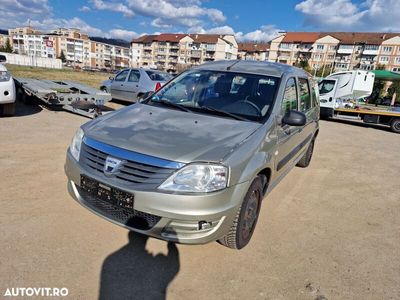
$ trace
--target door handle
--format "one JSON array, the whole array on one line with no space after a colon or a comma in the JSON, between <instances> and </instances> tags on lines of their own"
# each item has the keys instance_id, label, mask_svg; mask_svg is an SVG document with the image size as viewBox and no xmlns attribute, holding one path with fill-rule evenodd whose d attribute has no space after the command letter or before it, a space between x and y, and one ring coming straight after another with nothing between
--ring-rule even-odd
<instances>
[{"instance_id":1,"label":"door handle","mask_svg":"<svg viewBox=\"0 0 400 300\"><path fill-rule=\"evenodd\" d=\"M123 84L120 85L123 86Z\"/></svg>"}]
</instances>

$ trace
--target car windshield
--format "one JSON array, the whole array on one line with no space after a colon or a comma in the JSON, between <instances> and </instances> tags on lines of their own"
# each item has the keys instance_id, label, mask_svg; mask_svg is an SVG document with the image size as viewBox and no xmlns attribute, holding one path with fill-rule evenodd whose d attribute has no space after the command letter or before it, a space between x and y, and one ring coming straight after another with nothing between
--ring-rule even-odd
<instances>
[{"instance_id":1,"label":"car windshield","mask_svg":"<svg viewBox=\"0 0 400 300\"><path fill-rule=\"evenodd\" d=\"M319 83L319 92L320 94L324 94L328 93L333 90L336 81L334 80L323 80L323 81Z\"/></svg>"},{"instance_id":2,"label":"car windshield","mask_svg":"<svg viewBox=\"0 0 400 300\"><path fill-rule=\"evenodd\" d=\"M233 117L237 116L244 119L259 121L268 115L273 104L278 86L279 78L275 77L241 73L215 71L201 70L195 70L181 74L160 90L151 97L149 103L161 103L166 101L171 102L202 113L222 115L228 117Z\"/></svg>"},{"instance_id":3,"label":"car windshield","mask_svg":"<svg viewBox=\"0 0 400 300\"><path fill-rule=\"evenodd\" d=\"M170 74L166 73L159 72L155 71L146 71L147 74L152 81L168 81L173 77Z\"/></svg>"}]
</instances>

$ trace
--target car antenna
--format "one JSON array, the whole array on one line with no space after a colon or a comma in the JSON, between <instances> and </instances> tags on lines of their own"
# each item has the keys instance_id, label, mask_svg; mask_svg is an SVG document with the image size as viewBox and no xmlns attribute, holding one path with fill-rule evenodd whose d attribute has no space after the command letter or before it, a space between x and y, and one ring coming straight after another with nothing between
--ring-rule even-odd
<instances>
[{"instance_id":1,"label":"car antenna","mask_svg":"<svg viewBox=\"0 0 400 300\"><path fill-rule=\"evenodd\" d=\"M227 72L228 71L235 65L241 61L239 60L236 61L231 65L226 68Z\"/></svg>"}]
</instances>

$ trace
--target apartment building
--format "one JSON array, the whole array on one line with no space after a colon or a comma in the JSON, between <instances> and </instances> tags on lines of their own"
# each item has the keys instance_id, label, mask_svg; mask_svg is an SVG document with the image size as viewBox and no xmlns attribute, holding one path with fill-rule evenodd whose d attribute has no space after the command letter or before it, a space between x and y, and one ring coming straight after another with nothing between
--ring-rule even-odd
<instances>
[{"instance_id":1,"label":"apartment building","mask_svg":"<svg viewBox=\"0 0 400 300\"><path fill-rule=\"evenodd\" d=\"M156 68L167 71L175 72L180 71L179 68L202 64L203 63L209 61L229 59L236 59L238 47L235 39L233 35L192 34L172 34L167 33L156 35L145 35L133 40L131 46L131 65L134 67L149 67Z\"/></svg>"},{"instance_id":2,"label":"apartment building","mask_svg":"<svg viewBox=\"0 0 400 300\"><path fill-rule=\"evenodd\" d=\"M103 39L93 38L91 40L90 53L91 51L90 62L89 66L99 68L105 68L118 69L125 68L130 66L130 48L122 46L119 44L111 44L102 42Z\"/></svg>"},{"instance_id":3,"label":"apartment building","mask_svg":"<svg viewBox=\"0 0 400 300\"><path fill-rule=\"evenodd\" d=\"M20 54L39 57L59 58L63 52L67 64L79 67L86 67L110 68L115 69L128 67L130 58L130 49L117 44L109 44L101 41L101 39L93 38L91 39L87 34L81 33L79 29L75 29L59 28L49 33L43 33L30 27L23 27L8 30L12 41L13 50Z\"/></svg>"},{"instance_id":4,"label":"apartment building","mask_svg":"<svg viewBox=\"0 0 400 300\"><path fill-rule=\"evenodd\" d=\"M293 65L301 65L301 62L307 61L308 65L314 70L321 69L329 70L330 72L356 69L371 70L375 69L380 64L386 65L386 69L395 71L399 70L400 64L400 34L394 33L371 33L349 32L287 32L272 40L268 60Z\"/></svg>"},{"instance_id":5,"label":"apartment building","mask_svg":"<svg viewBox=\"0 0 400 300\"><path fill-rule=\"evenodd\" d=\"M56 39L56 56L59 57L61 56L61 52L63 52L67 63L73 65L82 67L85 66L90 66L91 60L91 41L88 35L81 33L79 29L58 28L51 33Z\"/></svg>"},{"instance_id":6,"label":"apartment building","mask_svg":"<svg viewBox=\"0 0 400 300\"><path fill-rule=\"evenodd\" d=\"M262 44L250 43L239 43L238 46L238 59L245 60L250 60L263 61L268 60L269 55L269 51L270 45L267 43Z\"/></svg>"}]
</instances>

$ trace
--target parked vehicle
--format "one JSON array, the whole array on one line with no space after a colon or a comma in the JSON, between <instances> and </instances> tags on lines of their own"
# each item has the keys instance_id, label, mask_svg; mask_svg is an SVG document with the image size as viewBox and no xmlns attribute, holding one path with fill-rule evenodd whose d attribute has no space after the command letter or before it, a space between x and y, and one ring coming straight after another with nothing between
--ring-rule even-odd
<instances>
[{"instance_id":1,"label":"parked vehicle","mask_svg":"<svg viewBox=\"0 0 400 300\"><path fill-rule=\"evenodd\" d=\"M67 153L65 171L68 178L68 190L72 197L90 210L110 221L134 231L165 240L189 244L199 244L217 240L227 247L240 249L247 245L254 231L259 215L262 200L294 166L307 167L311 160L314 144L318 133L319 105L317 85L311 75L300 69L275 63L248 61L219 61L201 65L181 74L143 101L96 119L83 125L77 132Z\"/></svg>"},{"instance_id":2,"label":"parked vehicle","mask_svg":"<svg viewBox=\"0 0 400 300\"><path fill-rule=\"evenodd\" d=\"M375 76L372 72L358 70L356 71L349 71L334 73L328 76L319 83L319 88L321 112L321 116L327 117L331 117L334 115L335 109L343 107L354 107L345 99L355 99L368 96L372 93Z\"/></svg>"},{"instance_id":3,"label":"parked vehicle","mask_svg":"<svg viewBox=\"0 0 400 300\"><path fill-rule=\"evenodd\" d=\"M369 123L390 126L392 131L396 133L400 133L400 113L395 111L368 108L356 105L353 101L345 100L350 98L353 99L369 97L372 93L375 76L372 72L356 70L358 71L350 71L335 73L327 77L319 83L319 87L321 111L321 116L326 117L340 119L352 119ZM391 105L391 98L376 99L376 105Z\"/></svg>"},{"instance_id":4,"label":"parked vehicle","mask_svg":"<svg viewBox=\"0 0 400 300\"><path fill-rule=\"evenodd\" d=\"M114 99L132 102L136 102L141 96L147 92L156 90L172 78L172 76L165 72L154 70L140 68L136 69L125 69L117 73L114 77L110 77L110 79L103 82L100 89L110 93L113 99Z\"/></svg>"},{"instance_id":5,"label":"parked vehicle","mask_svg":"<svg viewBox=\"0 0 400 300\"><path fill-rule=\"evenodd\" d=\"M14 79L13 78L6 68L2 63L7 61L5 55L0 55L0 115L9 116L14 116L15 112L16 90L15 89Z\"/></svg>"}]
</instances>

